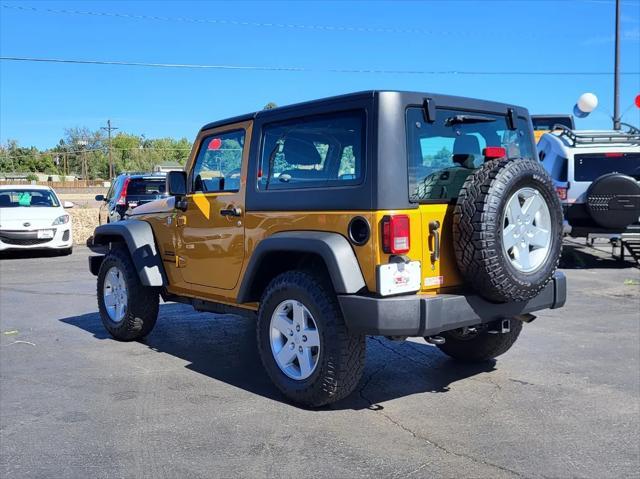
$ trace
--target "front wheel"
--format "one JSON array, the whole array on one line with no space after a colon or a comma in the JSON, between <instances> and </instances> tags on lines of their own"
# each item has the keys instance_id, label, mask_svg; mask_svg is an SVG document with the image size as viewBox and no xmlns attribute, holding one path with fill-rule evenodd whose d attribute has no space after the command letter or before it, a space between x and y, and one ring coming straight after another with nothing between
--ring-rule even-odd
<instances>
[{"instance_id":1,"label":"front wheel","mask_svg":"<svg viewBox=\"0 0 640 479\"><path fill-rule=\"evenodd\" d=\"M156 288L148 287L142 285L129 254L124 248L115 248L110 251L101 264L98 276L97 287L98 307L103 324L112 337L121 341L130 341L142 338L151 332L156 322L159 308L159 294Z\"/></svg>"},{"instance_id":2,"label":"front wheel","mask_svg":"<svg viewBox=\"0 0 640 479\"><path fill-rule=\"evenodd\" d=\"M437 345L440 350L451 357L462 361L473 362L481 362L493 359L509 350L513 345L517 339L522 329L523 323L519 320L511 320L509 331L504 333L492 331L487 326L475 328L462 328L446 332L440 335L445 339L445 343Z\"/></svg>"},{"instance_id":3,"label":"front wheel","mask_svg":"<svg viewBox=\"0 0 640 479\"><path fill-rule=\"evenodd\" d=\"M278 389L292 401L306 406L317 407L337 401L349 395L356 387L363 373L365 353L365 336L353 335L347 330L335 294L328 284L310 273L299 271L290 271L281 274L271 281L261 299L257 325L257 337L260 356L267 373Z\"/></svg>"}]
</instances>

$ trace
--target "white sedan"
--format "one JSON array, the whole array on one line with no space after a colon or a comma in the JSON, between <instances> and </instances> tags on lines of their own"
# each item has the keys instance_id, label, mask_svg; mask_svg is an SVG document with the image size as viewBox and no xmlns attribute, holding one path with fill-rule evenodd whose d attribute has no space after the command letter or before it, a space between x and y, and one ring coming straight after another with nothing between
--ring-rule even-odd
<instances>
[{"instance_id":1,"label":"white sedan","mask_svg":"<svg viewBox=\"0 0 640 479\"><path fill-rule=\"evenodd\" d=\"M64 254L71 254L72 250L73 240L70 215L64 209L72 207L73 203L66 201L62 204L54 190L48 186L25 185L2 185L0 189L0 251L11 249L55 249Z\"/></svg>"}]
</instances>

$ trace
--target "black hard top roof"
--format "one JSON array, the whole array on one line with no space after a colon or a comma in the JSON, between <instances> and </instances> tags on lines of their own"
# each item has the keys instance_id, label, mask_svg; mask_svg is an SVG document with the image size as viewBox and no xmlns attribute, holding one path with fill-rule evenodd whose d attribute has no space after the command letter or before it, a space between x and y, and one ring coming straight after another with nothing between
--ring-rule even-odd
<instances>
[{"instance_id":1,"label":"black hard top roof","mask_svg":"<svg viewBox=\"0 0 640 479\"><path fill-rule=\"evenodd\" d=\"M483 109L490 108L493 110L505 111L509 108L515 108L521 112L527 112L524 108L509 104L465 97L447 95L424 92L392 90L367 90L340 95L291 104L276 108L258 111L209 123L203 126L200 131L207 130L228 124L251 120L260 117L268 117L272 115L276 115L285 111L323 104L336 103L343 101L367 98L372 98L381 94L389 94L400 95L406 103L410 103L421 104L424 98L433 98L437 104L440 103L447 105L448 103L457 104L463 103L468 104L470 109Z\"/></svg>"},{"instance_id":2,"label":"black hard top roof","mask_svg":"<svg viewBox=\"0 0 640 479\"><path fill-rule=\"evenodd\" d=\"M147 173L141 172L122 172L117 176L125 176L129 177L133 179L158 179L166 177L166 172L151 172Z\"/></svg>"},{"instance_id":3,"label":"black hard top roof","mask_svg":"<svg viewBox=\"0 0 640 479\"><path fill-rule=\"evenodd\" d=\"M570 114L535 114L530 116L532 119L547 118L566 118L574 116Z\"/></svg>"}]
</instances>

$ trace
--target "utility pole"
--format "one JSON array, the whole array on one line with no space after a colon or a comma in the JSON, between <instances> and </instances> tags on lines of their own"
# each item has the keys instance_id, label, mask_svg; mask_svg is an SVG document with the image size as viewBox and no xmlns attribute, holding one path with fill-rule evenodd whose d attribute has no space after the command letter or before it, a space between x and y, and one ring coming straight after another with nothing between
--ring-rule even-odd
<instances>
[{"instance_id":1,"label":"utility pole","mask_svg":"<svg viewBox=\"0 0 640 479\"><path fill-rule=\"evenodd\" d=\"M619 28L620 20L620 0L616 0L615 29L615 43L614 78L614 102L613 125L614 130L620 130L621 128L619 88L619 80L620 34Z\"/></svg>"},{"instance_id":2,"label":"utility pole","mask_svg":"<svg viewBox=\"0 0 640 479\"><path fill-rule=\"evenodd\" d=\"M76 145L81 148L81 167L82 175L85 187L87 186L87 178L88 172L85 147L90 143L85 139L76 140Z\"/></svg>"},{"instance_id":3,"label":"utility pole","mask_svg":"<svg viewBox=\"0 0 640 479\"><path fill-rule=\"evenodd\" d=\"M109 179L112 179L114 176L114 167L112 157L112 153L111 130L117 130L117 127L112 127L110 119L107 119L107 127L101 127L102 130L106 130L108 133L108 151L109 173Z\"/></svg>"}]
</instances>

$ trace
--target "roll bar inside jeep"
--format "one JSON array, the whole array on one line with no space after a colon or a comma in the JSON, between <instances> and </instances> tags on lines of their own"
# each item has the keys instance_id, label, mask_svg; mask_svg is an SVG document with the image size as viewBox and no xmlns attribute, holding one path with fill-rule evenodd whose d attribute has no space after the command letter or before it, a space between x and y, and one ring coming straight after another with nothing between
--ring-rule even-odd
<instances>
[{"instance_id":1,"label":"roll bar inside jeep","mask_svg":"<svg viewBox=\"0 0 640 479\"><path fill-rule=\"evenodd\" d=\"M585 144L604 143L613 143L636 144L640 143L640 129L626 123L620 123L628 128L628 131L587 132L577 133L573 130L561 124L554 124L553 131L560 130L556 135L561 137L565 136L571 141L573 146Z\"/></svg>"}]
</instances>

